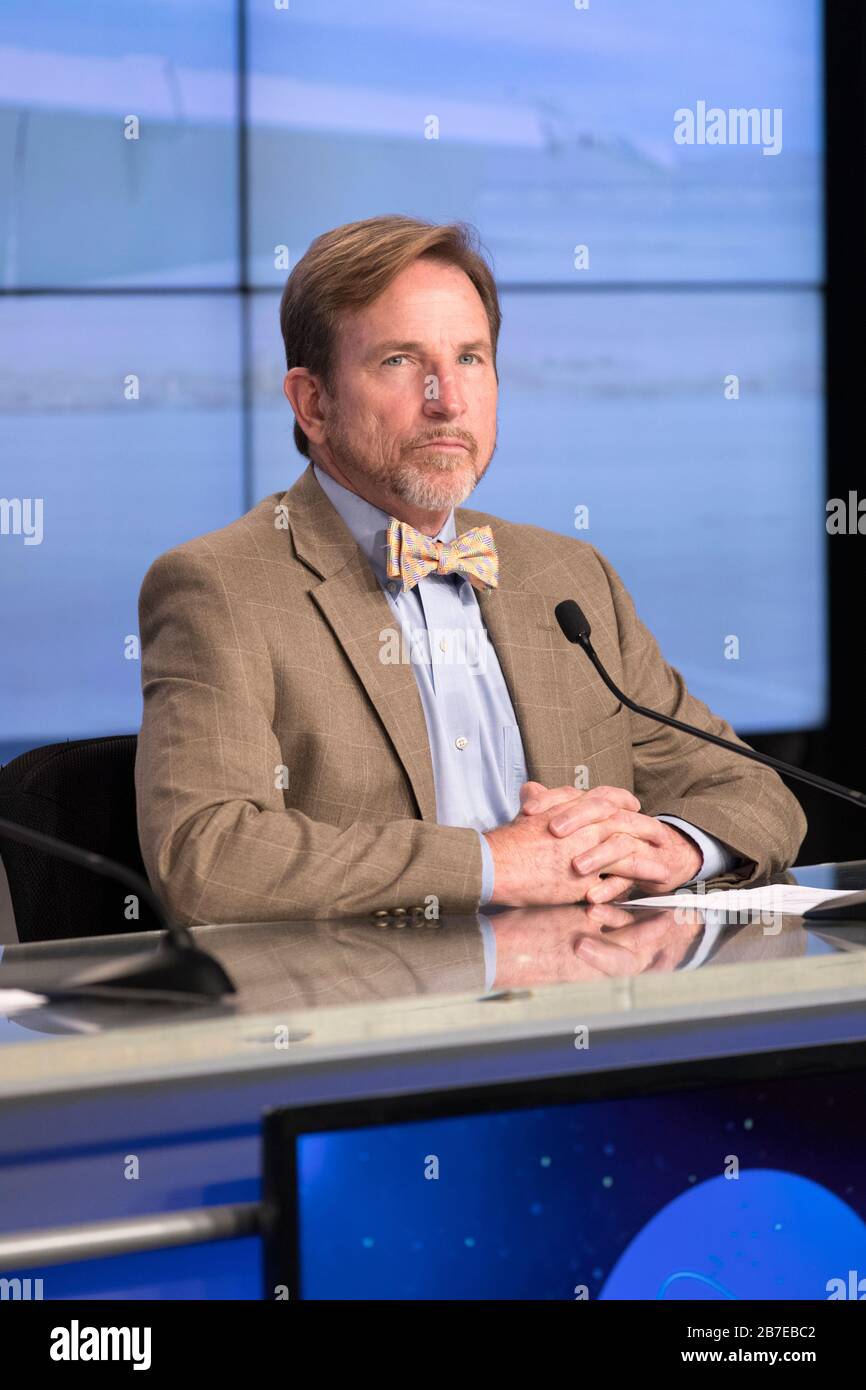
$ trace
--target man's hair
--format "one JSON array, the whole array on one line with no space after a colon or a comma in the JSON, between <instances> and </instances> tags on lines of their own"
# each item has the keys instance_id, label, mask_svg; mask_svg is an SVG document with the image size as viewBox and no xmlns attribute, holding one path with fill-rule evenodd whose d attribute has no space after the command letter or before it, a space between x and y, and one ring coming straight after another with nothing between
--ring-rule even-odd
<instances>
[{"instance_id":1,"label":"man's hair","mask_svg":"<svg viewBox=\"0 0 866 1390\"><path fill-rule=\"evenodd\" d=\"M411 262L424 257L463 269L478 292L487 315L495 369L501 313L493 272L483 254L477 232L469 223L435 224L396 214L376 217L339 226L317 237L289 275L280 302L280 324L285 346L287 371L299 365L321 378L327 390L331 391L341 312L370 304ZM308 438L296 420L294 427L295 444L302 455L310 457Z\"/></svg>"}]
</instances>

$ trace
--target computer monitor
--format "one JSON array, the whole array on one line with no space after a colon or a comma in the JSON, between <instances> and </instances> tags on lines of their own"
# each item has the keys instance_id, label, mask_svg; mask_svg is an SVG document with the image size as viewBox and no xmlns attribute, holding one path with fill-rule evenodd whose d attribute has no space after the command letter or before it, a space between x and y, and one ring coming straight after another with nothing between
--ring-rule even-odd
<instances>
[{"instance_id":1,"label":"computer monitor","mask_svg":"<svg viewBox=\"0 0 866 1390\"><path fill-rule=\"evenodd\" d=\"M481 1087L270 1111L265 1117L265 1297L301 1299L553 1299L725 1300L866 1298L866 1109L863 1105L866 1044L854 1043Z\"/></svg>"}]
</instances>

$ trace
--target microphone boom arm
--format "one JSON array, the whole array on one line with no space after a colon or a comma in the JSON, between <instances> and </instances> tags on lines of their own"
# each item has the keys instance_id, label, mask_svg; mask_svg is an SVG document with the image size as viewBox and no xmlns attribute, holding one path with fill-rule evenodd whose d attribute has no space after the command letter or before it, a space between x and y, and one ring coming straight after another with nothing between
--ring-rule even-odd
<instances>
[{"instance_id":1,"label":"microphone boom arm","mask_svg":"<svg viewBox=\"0 0 866 1390\"><path fill-rule=\"evenodd\" d=\"M862 808L866 808L866 794L855 789L845 787L821 776L795 767L769 755L760 753L744 744L736 743L658 712L639 705L618 688L607 672L590 642L591 627L583 612L574 600L565 600L556 605L555 614L558 623L567 640L581 647L591 662L606 686L622 704L637 714L736 753L788 777L836 796Z\"/></svg>"}]
</instances>

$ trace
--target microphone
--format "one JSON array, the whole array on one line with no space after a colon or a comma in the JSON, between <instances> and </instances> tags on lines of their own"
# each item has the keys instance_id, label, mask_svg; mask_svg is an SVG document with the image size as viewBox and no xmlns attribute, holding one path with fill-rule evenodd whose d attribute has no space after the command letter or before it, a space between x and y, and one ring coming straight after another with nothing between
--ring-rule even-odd
<instances>
[{"instance_id":1,"label":"microphone","mask_svg":"<svg viewBox=\"0 0 866 1390\"><path fill-rule=\"evenodd\" d=\"M558 624L568 641L581 647L607 687L621 703L633 712L733 752L805 784L830 793L862 808L866 806L866 795L858 790L849 788L810 772L798 768L744 745L739 744L636 703L618 688L606 670L591 643L591 625L576 601L568 599L557 604L554 611ZM804 918L819 920L866 920L866 892L857 892L845 896L820 908L813 908L803 914Z\"/></svg>"},{"instance_id":2,"label":"microphone","mask_svg":"<svg viewBox=\"0 0 866 1390\"><path fill-rule=\"evenodd\" d=\"M101 854L78 847L56 837L0 817L0 840L4 837L119 881L147 903L159 923L163 933L155 951L137 953L120 962L113 961L82 971L80 966L64 979L46 979L41 983L32 979L35 962L23 961L0 966L0 988L16 988L54 996L87 993L117 997L118 992L135 991L134 997L140 997L139 991L149 991L152 997L185 995L214 999L235 991L235 986L220 963L197 945L188 929L170 920L147 881L133 870ZM40 970L51 967L51 961L39 961Z\"/></svg>"}]
</instances>

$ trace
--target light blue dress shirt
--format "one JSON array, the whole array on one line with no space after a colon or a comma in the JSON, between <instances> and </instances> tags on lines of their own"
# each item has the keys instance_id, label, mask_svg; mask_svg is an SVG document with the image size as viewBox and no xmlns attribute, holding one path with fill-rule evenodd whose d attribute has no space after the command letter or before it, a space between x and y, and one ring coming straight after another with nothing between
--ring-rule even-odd
<instances>
[{"instance_id":1,"label":"light blue dress shirt","mask_svg":"<svg viewBox=\"0 0 866 1390\"><path fill-rule=\"evenodd\" d=\"M470 827L478 830L482 856L482 904L489 903L494 888L494 856L482 832L512 821L520 809L519 789L528 777L524 750L511 699L492 643L487 635L473 586L464 576L429 574L404 594L399 580L389 580L386 571L386 534L390 517L314 465L315 477L358 544L381 585L395 618L394 647L411 658L428 730L439 824ZM674 816L659 816L689 834L704 856L701 870L690 883L718 874L736 861L730 851L715 838ZM457 536L453 509L435 539L449 541ZM485 938L485 955L490 969L490 945Z\"/></svg>"}]
</instances>

